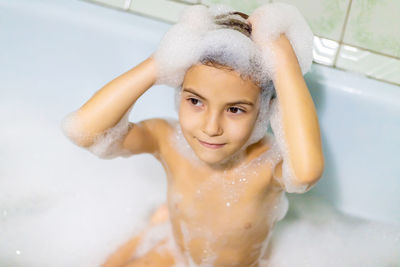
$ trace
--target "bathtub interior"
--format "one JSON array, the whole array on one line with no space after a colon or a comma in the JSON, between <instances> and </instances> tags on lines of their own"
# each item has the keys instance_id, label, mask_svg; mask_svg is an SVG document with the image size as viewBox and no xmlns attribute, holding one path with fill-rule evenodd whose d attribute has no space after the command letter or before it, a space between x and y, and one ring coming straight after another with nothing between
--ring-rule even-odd
<instances>
[{"instance_id":1,"label":"bathtub interior","mask_svg":"<svg viewBox=\"0 0 400 267\"><path fill-rule=\"evenodd\" d=\"M170 25L162 22L81 1L42 0L33 2L28 0L12 1L0 0L1 43L0 62L0 120L2 124L0 142L0 266L86 266L99 266L114 249L134 235L144 224L150 211L165 201L166 191L165 174L160 164L149 155L144 154L110 160L101 160L67 140L60 130L60 121L66 114L78 108L101 87L151 54ZM319 65L313 65L312 70L305 77L318 112L324 146L326 169L320 182L308 193L300 195L289 194L290 208L286 217L276 225L270 247L271 266L398 266L400 262L400 188L398 159L395 149L399 142L400 92L398 87ZM173 89L162 86L154 86L141 97L130 114L130 120L135 122L152 117L178 118L173 105Z\"/></svg>"}]
</instances>

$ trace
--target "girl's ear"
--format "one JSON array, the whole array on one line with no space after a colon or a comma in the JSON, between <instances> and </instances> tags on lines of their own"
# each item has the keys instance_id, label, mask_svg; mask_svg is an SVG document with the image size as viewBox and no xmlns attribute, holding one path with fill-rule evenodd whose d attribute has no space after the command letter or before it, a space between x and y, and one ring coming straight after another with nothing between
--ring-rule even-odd
<instances>
[{"instance_id":1,"label":"girl's ear","mask_svg":"<svg viewBox=\"0 0 400 267\"><path fill-rule=\"evenodd\" d=\"M273 96L269 99L269 103L268 106L270 107L272 103L275 98L275 95L271 95Z\"/></svg>"}]
</instances>

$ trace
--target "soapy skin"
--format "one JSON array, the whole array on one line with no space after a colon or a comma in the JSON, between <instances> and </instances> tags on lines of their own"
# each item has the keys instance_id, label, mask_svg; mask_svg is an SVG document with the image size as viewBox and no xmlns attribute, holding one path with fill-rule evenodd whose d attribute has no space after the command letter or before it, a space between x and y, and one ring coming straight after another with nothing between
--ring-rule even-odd
<instances>
[{"instance_id":1,"label":"soapy skin","mask_svg":"<svg viewBox=\"0 0 400 267\"><path fill-rule=\"evenodd\" d=\"M237 72L201 65L194 65L187 72L181 89L192 88L191 92L182 92L179 119L176 123L162 119L148 119L137 124L129 123L129 129L120 147L132 154L149 153L155 156L162 164L167 174L168 184L168 202L160 221L167 221L171 223L174 242L181 257L177 258L175 248L155 246L142 257L132 259L141 237L135 237L116 251L102 266L172 266L182 263L186 266L258 266L260 258L265 250L274 223L283 217L286 211L282 196L287 189L282 178L282 170L285 158L274 158L274 139L268 135L256 143L242 149L254 126L259 106L259 88L250 80L243 80ZM275 57L275 71L274 82L278 97L287 158L291 162L292 184L309 189L320 179L323 169L323 158L318 121L314 106L296 57L288 39L283 34L265 44ZM76 119L82 127L86 137L94 136L116 125L141 95L156 82L157 65L150 56L140 64L107 84L77 111ZM177 147L176 138L188 143L190 156ZM89 137L75 142L84 148L93 143ZM218 148L212 148L202 145L199 141L225 145ZM227 104L245 99L254 105ZM250 23L256 28L257 22L249 18ZM232 161L225 161L233 155ZM246 111L242 114L239 109Z\"/></svg>"}]
</instances>

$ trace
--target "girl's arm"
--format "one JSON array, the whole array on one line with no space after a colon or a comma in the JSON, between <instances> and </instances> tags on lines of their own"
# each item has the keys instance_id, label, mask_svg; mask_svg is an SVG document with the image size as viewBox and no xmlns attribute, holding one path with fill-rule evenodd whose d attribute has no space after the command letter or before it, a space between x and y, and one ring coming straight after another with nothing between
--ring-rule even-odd
<instances>
[{"instance_id":1,"label":"girl's arm","mask_svg":"<svg viewBox=\"0 0 400 267\"><path fill-rule=\"evenodd\" d=\"M156 139L148 128L157 120L148 120L136 125L127 121L129 112L138 98L155 83L156 77L156 67L153 58L150 57L138 65L108 83L98 91L78 110L70 114L64 119L62 127L65 134L77 145L88 148L100 157L109 157L105 154L111 154L116 151L125 149L125 153L134 152L138 153L146 151L151 152L155 150ZM129 136L130 137L135 136L137 140L119 140ZM110 146L114 151L110 153ZM116 141L119 141L117 148Z\"/></svg>"},{"instance_id":2,"label":"girl's arm","mask_svg":"<svg viewBox=\"0 0 400 267\"><path fill-rule=\"evenodd\" d=\"M295 53L289 41L283 33L279 38L269 44L275 57L275 71L274 83L278 99L277 103L280 114L281 125L284 138L283 142L286 147L292 171L296 180L292 182L299 186L305 185L309 188L318 181L322 174L324 167L324 163L320 133L317 114L310 94L304 79ZM282 162L280 162L275 169L278 177L282 175Z\"/></svg>"}]
</instances>

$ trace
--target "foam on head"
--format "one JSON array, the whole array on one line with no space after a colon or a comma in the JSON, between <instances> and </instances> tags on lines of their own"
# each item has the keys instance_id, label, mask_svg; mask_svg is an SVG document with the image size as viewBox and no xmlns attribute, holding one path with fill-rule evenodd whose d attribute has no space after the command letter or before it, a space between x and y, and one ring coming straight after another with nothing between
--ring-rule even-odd
<instances>
[{"instance_id":1,"label":"foam on head","mask_svg":"<svg viewBox=\"0 0 400 267\"><path fill-rule=\"evenodd\" d=\"M265 55L270 53L267 44L283 33L287 36L295 52L303 74L309 70L312 62L312 46L313 34L307 23L295 6L282 3L271 3L258 7L249 18L252 22L251 28L251 40L244 35L233 29L240 23L249 24L249 22L230 7L222 4L212 5L208 8L202 5L195 5L187 8L183 11L179 20L165 35L161 41L157 50L154 54L154 59L158 62L157 84L165 84L175 88L181 85L186 71L191 66L199 62L203 52L210 54L227 53L229 49L235 53L233 58L225 57L224 64L228 65L243 73L250 73L256 81L261 75L263 79L269 80L273 79L274 69L274 58ZM249 65L250 60L255 60L260 66L254 68ZM232 19L226 24L227 15ZM224 35L223 39L220 35Z\"/></svg>"},{"instance_id":2,"label":"foam on head","mask_svg":"<svg viewBox=\"0 0 400 267\"><path fill-rule=\"evenodd\" d=\"M240 23L244 25L250 25L242 16L235 14L230 14L235 11L228 6L222 5L215 5L208 8L201 5L196 5L186 8L183 12L180 19L165 35L161 41L157 50L153 55L158 66L158 70L156 84L165 84L177 89L182 85L185 73L192 66L208 59L212 59L220 64L229 66L236 70L242 74L250 76L256 81L265 84L272 77L266 77L264 69L264 64L260 50L250 38L235 29L241 28L234 25Z\"/></svg>"}]
</instances>

